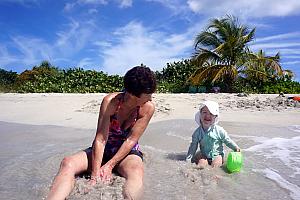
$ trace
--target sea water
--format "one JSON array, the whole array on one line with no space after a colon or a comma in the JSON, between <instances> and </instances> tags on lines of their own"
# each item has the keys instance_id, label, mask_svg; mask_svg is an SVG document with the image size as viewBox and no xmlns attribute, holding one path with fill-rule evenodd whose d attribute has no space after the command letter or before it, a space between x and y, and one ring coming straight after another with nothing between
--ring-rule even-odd
<instances>
[{"instance_id":1,"label":"sea water","mask_svg":"<svg viewBox=\"0 0 300 200\"><path fill-rule=\"evenodd\" d=\"M300 125L286 127L265 125L261 124L225 123L220 123L227 131L233 140L241 147L244 158L244 165L241 172L232 174L228 173L225 167L221 168L213 169L209 167L203 170L198 169L196 165L187 163L184 160L187 149L191 140L191 136L196 127L192 120L172 120L159 122L150 126L142 140L146 148L146 152L150 152L151 156L151 163L146 164L146 178L146 184L145 199L155 199L152 197L157 197L157 199L296 199L300 199L300 176L299 172L300 168ZM227 153L232 150L226 148ZM159 133L160 139L158 137L155 133Z\"/></svg>"},{"instance_id":2,"label":"sea water","mask_svg":"<svg viewBox=\"0 0 300 200\"><path fill-rule=\"evenodd\" d=\"M185 162L185 156L196 124L191 120L169 120L150 124L140 140L141 147L144 154L145 171L144 186L144 200L159 199L235 199L300 199L300 125L296 125L287 127L245 123L220 123L227 131L232 139L241 147L244 159L244 166L239 173L229 174L225 167L213 169L209 167L201 170L194 164ZM69 128L53 126L34 126L0 122L0 172L1 176L0 187L0 199L45 199L52 181L64 156L70 155L89 146L94 138L94 130ZM115 175L112 182L108 184L98 184L94 187L90 187L85 178L77 178L74 189L68 199L122 199L122 189L125 179ZM227 153L231 150L226 148Z\"/></svg>"}]
</instances>

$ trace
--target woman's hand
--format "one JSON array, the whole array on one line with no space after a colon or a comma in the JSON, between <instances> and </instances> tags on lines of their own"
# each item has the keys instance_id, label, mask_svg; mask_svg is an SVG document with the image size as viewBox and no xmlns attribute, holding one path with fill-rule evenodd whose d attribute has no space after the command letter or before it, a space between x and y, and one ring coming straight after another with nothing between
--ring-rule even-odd
<instances>
[{"instance_id":1,"label":"woman's hand","mask_svg":"<svg viewBox=\"0 0 300 200\"><path fill-rule=\"evenodd\" d=\"M112 178L112 171L113 167L107 163L108 164L103 165L100 169L98 175L91 175L91 179L89 180L89 184L93 186L97 184L96 183L100 181L105 183L109 182Z\"/></svg>"},{"instance_id":2,"label":"woman's hand","mask_svg":"<svg viewBox=\"0 0 300 200\"><path fill-rule=\"evenodd\" d=\"M112 178L112 171L113 167L108 163L107 163L101 167L100 170L100 174L99 174L101 181L105 182L109 182Z\"/></svg>"},{"instance_id":3,"label":"woman's hand","mask_svg":"<svg viewBox=\"0 0 300 200\"><path fill-rule=\"evenodd\" d=\"M91 176L91 178L88 182L88 184L90 184L92 186L96 185L96 183L101 179L99 177L95 176Z\"/></svg>"}]
</instances>

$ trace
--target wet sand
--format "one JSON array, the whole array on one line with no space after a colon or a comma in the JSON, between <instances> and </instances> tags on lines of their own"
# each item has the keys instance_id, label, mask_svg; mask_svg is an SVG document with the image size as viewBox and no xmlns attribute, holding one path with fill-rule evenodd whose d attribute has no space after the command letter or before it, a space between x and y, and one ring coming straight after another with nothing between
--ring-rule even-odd
<instances>
[{"instance_id":1,"label":"wet sand","mask_svg":"<svg viewBox=\"0 0 300 200\"><path fill-rule=\"evenodd\" d=\"M250 108L241 108L236 110L234 106L230 107L221 98L221 118L220 125L226 129L232 139L236 141L243 150L244 160L244 166L241 172L232 174L228 173L225 167L216 169L209 168L202 170L198 169L194 164L186 163L184 160L193 130L197 127L192 115L197 108L197 102L206 97L189 95L169 95L153 96L157 106L156 114L140 140L141 148L145 155L145 187L143 199L268 199L300 199L300 110L296 107L289 107L281 111L265 108L260 111ZM0 171L1 175L0 189L1 199L44 199L63 157L89 147L94 137L95 125L91 123L97 120L97 112L99 99L94 98L104 95L36 95L12 95L0 95L0 109L6 113L0 112ZM75 187L68 199L122 199L122 187L125 179L115 175L113 181L108 184L98 184L91 189L84 178L77 178ZM218 97L213 94L210 99ZM228 99L233 98L229 94ZM15 112L19 108L19 113ZM47 112L49 119L47 122Z\"/></svg>"}]
</instances>

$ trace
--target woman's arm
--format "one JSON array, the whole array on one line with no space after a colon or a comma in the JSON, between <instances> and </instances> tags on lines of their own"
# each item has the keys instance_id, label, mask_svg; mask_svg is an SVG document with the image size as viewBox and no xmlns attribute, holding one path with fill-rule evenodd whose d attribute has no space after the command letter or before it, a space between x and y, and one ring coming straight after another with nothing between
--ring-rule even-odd
<instances>
[{"instance_id":1,"label":"woman's arm","mask_svg":"<svg viewBox=\"0 0 300 200\"><path fill-rule=\"evenodd\" d=\"M139 115L137 120L132 128L128 138L127 139L122 145L118 151L113 157L113 158L106 163L106 167L107 166L112 169L116 166L115 165L119 163L130 151L138 141L141 136L144 132L149 123L150 120L153 115L155 108L154 103L150 101L149 101L144 104L144 105L140 107L139 111Z\"/></svg>"},{"instance_id":2,"label":"woman's arm","mask_svg":"<svg viewBox=\"0 0 300 200\"><path fill-rule=\"evenodd\" d=\"M114 94L110 94L104 97L100 107L98 122L96 134L95 138L93 142L92 155L92 170L91 175L92 179L97 179L100 175L100 169L102 161L105 145L108 138L109 127L110 121L110 117L114 109Z\"/></svg>"}]
</instances>

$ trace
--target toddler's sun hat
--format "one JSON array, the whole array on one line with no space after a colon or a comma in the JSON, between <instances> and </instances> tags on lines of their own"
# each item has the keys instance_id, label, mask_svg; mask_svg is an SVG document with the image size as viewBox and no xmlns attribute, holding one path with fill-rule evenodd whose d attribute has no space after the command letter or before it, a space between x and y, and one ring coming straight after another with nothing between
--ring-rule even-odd
<instances>
[{"instance_id":1,"label":"toddler's sun hat","mask_svg":"<svg viewBox=\"0 0 300 200\"><path fill-rule=\"evenodd\" d=\"M201 109L205 106L207 107L211 114L216 115L217 117L215 123L217 123L218 122L219 114L220 116L219 111L219 104L217 102L209 100L207 100L203 102L200 105L199 109L196 113L195 115L195 119L196 123L200 126L201 125L200 122Z\"/></svg>"}]
</instances>

